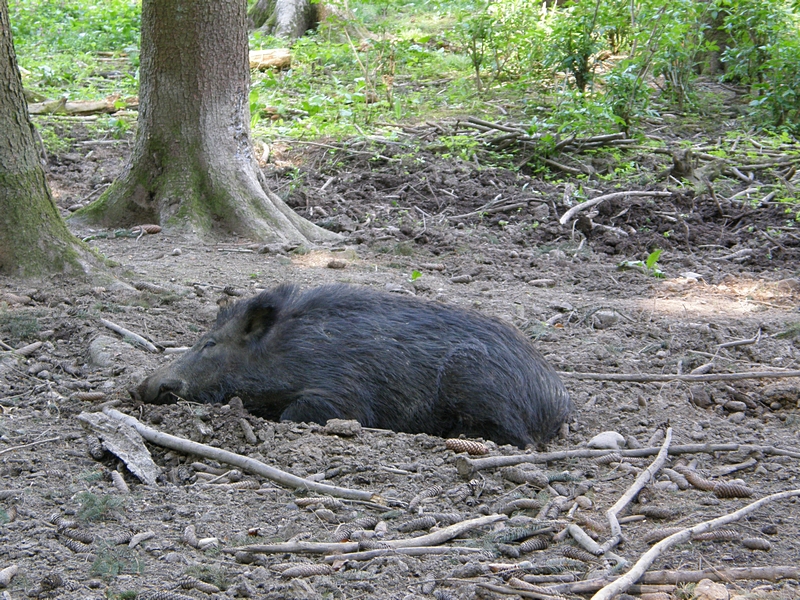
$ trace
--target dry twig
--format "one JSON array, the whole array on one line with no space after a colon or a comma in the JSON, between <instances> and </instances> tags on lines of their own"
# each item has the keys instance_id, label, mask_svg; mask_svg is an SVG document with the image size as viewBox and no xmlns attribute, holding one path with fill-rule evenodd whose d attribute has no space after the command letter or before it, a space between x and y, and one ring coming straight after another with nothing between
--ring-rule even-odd
<instances>
[{"instance_id":1,"label":"dry twig","mask_svg":"<svg viewBox=\"0 0 800 600\"><path fill-rule=\"evenodd\" d=\"M702 570L687 571L681 570L664 570L645 572L638 582L641 586L650 585L676 585L688 583L696 583L704 579L709 579L713 581L731 582L739 580L755 580L778 581L782 579L800 579L800 568L789 566L767 566L769 567L710 568ZM578 581L570 581L547 586L549 592L555 594L586 594L595 592L619 578L621 576L607 576ZM548 576L539 578L540 582L548 583L543 580L552 578ZM637 586L632 586L627 590L634 593ZM525 576L526 580L533 577Z\"/></svg>"},{"instance_id":2,"label":"dry twig","mask_svg":"<svg viewBox=\"0 0 800 600\"><path fill-rule=\"evenodd\" d=\"M436 546L476 528L494 523L508 518L506 515L493 514L460 522L431 533L416 537L386 541L387 546L394 548L403 548L425 546ZM298 541L284 543L264 545L252 545L229 548L222 548L223 552L234 554L238 552L259 553L270 553L299 552L333 554L350 553L358 550L358 542L335 542L331 543Z\"/></svg>"},{"instance_id":3,"label":"dry twig","mask_svg":"<svg viewBox=\"0 0 800 600\"><path fill-rule=\"evenodd\" d=\"M544 463L559 460L565 460L577 458L594 458L617 453L622 457L643 457L657 455L661 448L652 447L622 450L582 449L542 453L522 454L471 459L461 455L456 458L456 466L460 475L465 478L470 478L475 472L480 470L510 466L526 463ZM760 452L766 454L788 456L794 458L800 458L800 452L766 446L745 444L729 443L727 444L692 444L671 446L668 451L670 455L723 452Z\"/></svg>"},{"instance_id":4,"label":"dry twig","mask_svg":"<svg viewBox=\"0 0 800 600\"><path fill-rule=\"evenodd\" d=\"M100 319L101 323L108 328L123 336L123 338L128 338L136 344L146 349L151 352L158 353L159 351L157 347L143 337L124 328L112 322L105 319Z\"/></svg>"},{"instance_id":5,"label":"dry twig","mask_svg":"<svg viewBox=\"0 0 800 600\"><path fill-rule=\"evenodd\" d=\"M560 217L559 221L561 225L565 225L577 213L608 200L613 200L630 196L641 196L664 197L669 197L673 193L666 191L625 191L623 192L617 192L600 196L572 207Z\"/></svg>"},{"instance_id":6,"label":"dry twig","mask_svg":"<svg viewBox=\"0 0 800 600\"><path fill-rule=\"evenodd\" d=\"M146 441L187 454L193 454L235 466L239 468L264 477L289 488L307 490L328 495L357 500L375 501L381 497L372 492L345 488L319 483L290 474L256 460L227 451L174 436L158 431L143 424L133 417L124 414L114 409L108 408L102 411L110 417L127 424L135 429Z\"/></svg>"},{"instance_id":7,"label":"dry twig","mask_svg":"<svg viewBox=\"0 0 800 600\"><path fill-rule=\"evenodd\" d=\"M60 440L60 438L56 437L37 441L17 446L14 446L0 450L0 455L33 446Z\"/></svg>"},{"instance_id":8,"label":"dry twig","mask_svg":"<svg viewBox=\"0 0 800 600\"><path fill-rule=\"evenodd\" d=\"M644 470L638 475L634 482L629 488L612 507L608 509L606 513L611 529L611 538L600 547L604 553L617 545L622 540L622 534L620 525L617 519L618 514L633 500L643 487L655 479L656 474L666 462L668 455L668 451L672 437L672 428L667 428L665 439L659 452L655 460Z\"/></svg>"},{"instance_id":9,"label":"dry twig","mask_svg":"<svg viewBox=\"0 0 800 600\"><path fill-rule=\"evenodd\" d=\"M401 554L411 556L433 555L446 554L470 554L483 552L478 548L472 548L452 546L442 546L422 547L412 546L413 547L393 548L385 548L356 552L329 555L324 557L325 562L329 563L347 560L356 561L370 560L374 558L391 554Z\"/></svg>"},{"instance_id":10,"label":"dry twig","mask_svg":"<svg viewBox=\"0 0 800 600\"><path fill-rule=\"evenodd\" d=\"M800 489L796 489L773 494L760 499L736 511L708 521L703 522L674 534L657 543L641 557L627 573L618 579L602 588L593 596L591 600L608 600L623 592L640 579L650 565L667 550L673 546L690 540L693 536L733 522L771 502L796 496L800 496Z\"/></svg>"},{"instance_id":11,"label":"dry twig","mask_svg":"<svg viewBox=\"0 0 800 600\"><path fill-rule=\"evenodd\" d=\"M568 377L585 380L616 381L645 383L652 382L668 382L673 381L696 382L727 381L748 379L771 378L800 378L800 369L790 371L757 371L746 373L729 373L694 375L664 374L609 374L597 373L559 372L560 376Z\"/></svg>"}]
</instances>

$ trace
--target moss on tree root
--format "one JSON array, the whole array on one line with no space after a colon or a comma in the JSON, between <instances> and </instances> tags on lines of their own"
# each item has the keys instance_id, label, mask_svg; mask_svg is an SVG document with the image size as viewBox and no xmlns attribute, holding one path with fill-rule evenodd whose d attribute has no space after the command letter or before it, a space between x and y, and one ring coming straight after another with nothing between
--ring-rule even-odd
<instances>
[{"instance_id":1,"label":"moss on tree root","mask_svg":"<svg viewBox=\"0 0 800 600\"><path fill-rule=\"evenodd\" d=\"M88 255L88 248L72 235L61 218L46 185L41 168L21 173L0 173L0 205L3 209L0 218L0 238L8 242L0 243L0 272L20 277L34 277L56 272L75 273L85 273L85 265L81 259Z\"/></svg>"}]
</instances>

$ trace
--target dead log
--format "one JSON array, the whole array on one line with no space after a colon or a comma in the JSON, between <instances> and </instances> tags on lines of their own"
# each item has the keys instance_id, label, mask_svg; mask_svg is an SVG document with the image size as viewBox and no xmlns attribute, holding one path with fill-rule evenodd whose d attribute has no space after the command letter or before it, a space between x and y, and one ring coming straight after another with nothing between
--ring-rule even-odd
<instances>
[{"instance_id":1,"label":"dead log","mask_svg":"<svg viewBox=\"0 0 800 600\"><path fill-rule=\"evenodd\" d=\"M291 66L291 56L288 48L280 48L276 49L254 50L249 52L249 64L251 69L265 70L272 68L279 70L288 70Z\"/></svg>"}]
</instances>

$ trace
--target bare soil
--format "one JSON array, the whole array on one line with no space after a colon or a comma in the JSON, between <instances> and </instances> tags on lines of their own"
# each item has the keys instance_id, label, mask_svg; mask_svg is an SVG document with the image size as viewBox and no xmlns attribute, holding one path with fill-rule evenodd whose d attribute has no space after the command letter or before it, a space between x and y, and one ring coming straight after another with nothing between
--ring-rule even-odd
<instances>
[{"instance_id":1,"label":"bare soil","mask_svg":"<svg viewBox=\"0 0 800 600\"><path fill-rule=\"evenodd\" d=\"M691 485L683 489L662 473L622 515L650 513L625 523L617 554L634 563L649 547L648 536L669 527L686 527L726 514L768 494L800 488L800 381L796 378L650 382L586 380L578 374L681 374L797 370L800 356L800 236L783 204L753 204L755 192L725 201L751 185L738 179L719 180L716 198L685 185L669 198L632 197L611 201L564 227L557 220L576 201L576 189L589 198L619 190L614 180L601 178L619 165L586 154L599 176L549 182L524 169L514 172L444 156L433 147L414 153L398 142L373 145L273 147L263 170L274 187L301 215L343 234L342 244L324 248L265 247L233 238L209 243L167 233L137 236L125 231L74 230L117 266L112 270L121 283L100 286L57 278L35 285L0 279L0 340L16 348L39 340L44 343L24 359L5 353L0 358L0 569L17 565L3 597L139 598L502 598L481 584L505 586L509 578L580 580L612 573L614 560L575 554L572 538L554 534L576 522L602 543L610 537L605 514L652 459L604 461L577 456L535 466L548 474L549 484L520 482L520 473L496 468L460 473L456 454L435 437L373 430L338 436L317 425L266 422L230 406L136 406L125 390L171 356L147 352L102 326L102 317L167 348L190 345L213 322L220 297L248 295L285 281L307 286L340 281L465 306L508 320L528 334L563 377L577 408L567 431L546 450L582 450L598 432L617 431L628 448L658 447L668 426L675 444L729 444L722 450L672 455L668 466L691 468L708 480L744 485L754 496L727 498ZM243 472L209 482L209 473L227 473L225 465L147 444L161 472L157 486L144 486L81 425L79 413L98 411L105 402L157 429L260 460L301 477L376 493L386 505L348 501L302 507L305 494ZM796 568L800 549L800 502L797 497L767 505L730 526L724 540L694 540L665 551L651 568L676 571L761 566ZM333 561L334 571L305 577L281 576L286 565L325 565L323 555L298 552L232 554L240 545L341 540L336 528L366 516L377 519L348 538L377 542L424 534L400 530L419 515L434 514L434 529L501 510L510 517L443 544L464 553L412 556L389 551L368 560ZM70 152L49 158L50 184L64 214L114 179L127 155L130 141L91 140L76 133ZM748 598L798 598L797 570L792 579L728 581L728 592ZM622 189L657 189L652 173L670 170L671 158L641 151ZM539 526L549 527L546 549L520 553L519 541ZM620 263L645 259L657 247L663 279ZM666 139L714 139L714 134L679 122ZM666 594L652 598L691 597L692 584L633 591ZM519 449L486 443L490 456L522 455ZM529 508L505 508L509 501L528 498L537 502ZM187 544L185 531L192 525L203 548ZM221 591L192 589L192 578L211 583ZM124 494L111 479L118 470L131 491ZM429 495L412 513L407 506L422 491ZM756 172L756 180L774 177L773 172ZM248 440L243 418L256 436Z\"/></svg>"}]
</instances>

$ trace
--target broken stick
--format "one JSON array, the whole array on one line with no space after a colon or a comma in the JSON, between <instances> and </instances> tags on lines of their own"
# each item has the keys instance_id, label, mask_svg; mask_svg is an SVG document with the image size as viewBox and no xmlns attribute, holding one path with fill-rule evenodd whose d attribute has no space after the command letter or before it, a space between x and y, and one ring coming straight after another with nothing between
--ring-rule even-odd
<instances>
[{"instance_id":1,"label":"broken stick","mask_svg":"<svg viewBox=\"0 0 800 600\"><path fill-rule=\"evenodd\" d=\"M667 428L665 439L659 452L656 458L649 466L638 475L634 482L629 488L611 508L605 513L609 522L611 531L611 538L600 547L604 554L616 546L622 539L622 534L620 525L618 521L617 516L636 496L647 484L655 480L655 476L661 468L666 463L668 456L668 451L672 438L672 428Z\"/></svg>"},{"instance_id":2,"label":"broken stick","mask_svg":"<svg viewBox=\"0 0 800 600\"><path fill-rule=\"evenodd\" d=\"M630 196L644 196L667 197L672 196L672 192L666 191L626 191L624 192L617 192L600 196L572 207L560 217L559 221L561 225L565 225L577 213L608 200L613 200Z\"/></svg>"},{"instance_id":3,"label":"broken stick","mask_svg":"<svg viewBox=\"0 0 800 600\"><path fill-rule=\"evenodd\" d=\"M292 489L302 489L347 499L371 501L380 502L380 496L372 492L345 488L316 482L296 476L253 459L231 452L170 435L156 430L145 425L133 417L111 408L107 408L102 411L108 416L131 426L147 441L186 454L193 454L231 465L263 477Z\"/></svg>"},{"instance_id":4,"label":"broken stick","mask_svg":"<svg viewBox=\"0 0 800 600\"><path fill-rule=\"evenodd\" d=\"M614 374L569 372L559 371L560 376L586 380L613 381L636 382L640 383L677 381L692 382L726 381L747 379L800 377L800 369L790 371L757 371L746 373L729 373L694 375L664 374Z\"/></svg>"},{"instance_id":5,"label":"broken stick","mask_svg":"<svg viewBox=\"0 0 800 600\"><path fill-rule=\"evenodd\" d=\"M657 543L639 559L627 573L608 585L602 588L590 600L609 600L622 593L642 577L645 572L661 554L673 546L688 541L694 536L733 522L771 502L797 496L800 496L800 489L796 489L773 494L760 499L736 511L708 521L703 522L674 534Z\"/></svg>"},{"instance_id":6,"label":"broken stick","mask_svg":"<svg viewBox=\"0 0 800 600\"><path fill-rule=\"evenodd\" d=\"M158 353L159 351L156 346L141 336L126 329L112 322L105 319L100 319L101 323L108 328L123 336L123 338L127 338L136 344L146 349L151 352Z\"/></svg>"}]
</instances>

